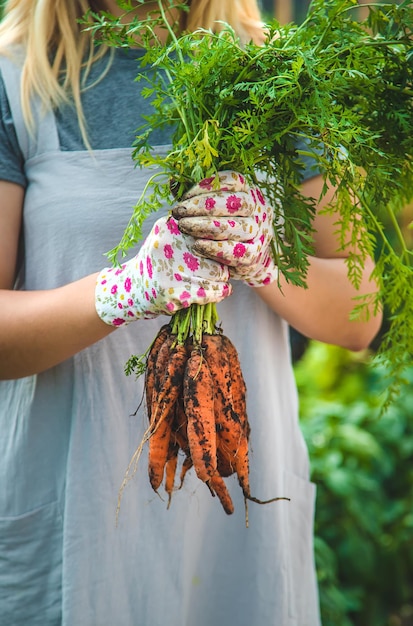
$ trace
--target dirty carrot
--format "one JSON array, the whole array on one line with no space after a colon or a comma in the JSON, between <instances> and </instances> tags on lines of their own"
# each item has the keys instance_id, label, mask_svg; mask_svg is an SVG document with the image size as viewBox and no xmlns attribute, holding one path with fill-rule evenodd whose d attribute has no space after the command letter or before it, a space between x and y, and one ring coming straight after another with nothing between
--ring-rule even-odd
<instances>
[{"instance_id":1,"label":"dirty carrot","mask_svg":"<svg viewBox=\"0 0 413 626\"><path fill-rule=\"evenodd\" d=\"M167 459L165 467L165 490L168 496L168 503L167 508L171 507L170 506L172 495L174 488L174 483L178 460L179 446L175 443L170 442Z\"/></svg>"},{"instance_id":2,"label":"dirty carrot","mask_svg":"<svg viewBox=\"0 0 413 626\"><path fill-rule=\"evenodd\" d=\"M228 490L223 479L219 473L215 473L208 482L208 486L212 494L216 494L218 497L223 507L225 512L229 515L234 512L234 508L232 500Z\"/></svg>"},{"instance_id":3,"label":"dirty carrot","mask_svg":"<svg viewBox=\"0 0 413 626\"><path fill-rule=\"evenodd\" d=\"M237 450L234 456L234 463L239 483L243 492L245 503L246 524L248 527L248 513L247 500L252 501L258 504L268 504L280 500L291 500L288 497L280 496L264 500L259 499L251 495L249 475L249 441L250 427L247 414L246 403L246 385L242 373L239 359L237 351L235 347L228 337L223 336L223 347L227 356L230 366L231 384L230 386L233 411L231 411L232 427L229 431L233 434L238 432L237 445Z\"/></svg>"},{"instance_id":4,"label":"dirty carrot","mask_svg":"<svg viewBox=\"0 0 413 626\"><path fill-rule=\"evenodd\" d=\"M187 427L189 446L195 471L199 479L206 483L213 476L217 469L216 454L216 439L214 405L214 388L211 373L207 361L199 351L193 350L187 362L184 379L184 407L188 422Z\"/></svg>"},{"instance_id":5,"label":"dirty carrot","mask_svg":"<svg viewBox=\"0 0 413 626\"><path fill-rule=\"evenodd\" d=\"M209 365L214 384L215 398L215 418L217 450L217 465L218 473L223 477L227 477L233 474L235 470L234 455L236 454L237 446L231 445L229 440L230 428L230 414L232 410L231 401L231 376L229 370L229 363L223 346L222 335L204 335L202 342L203 354Z\"/></svg>"},{"instance_id":6,"label":"dirty carrot","mask_svg":"<svg viewBox=\"0 0 413 626\"><path fill-rule=\"evenodd\" d=\"M191 456L190 455L186 456L182 464L180 476L180 484L179 488L182 488L186 474L193 466L193 462Z\"/></svg>"},{"instance_id":7,"label":"dirty carrot","mask_svg":"<svg viewBox=\"0 0 413 626\"><path fill-rule=\"evenodd\" d=\"M206 484L212 496L217 496L225 512L231 515L235 509L224 478L236 474L244 496L247 527L248 523L248 500L263 504L286 498L279 497L264 501L252 496L249 479L249 441L250 429L246 405L246 388L237 351L231 341L217 327L217 317L214 305L199 307L193 306L188 310L179 311L172 318L170 324L162 327L150 348L146 359L145 388L149 425L131 461L121 488L118 504L118 511L122 490L135 471L144 444L148 443L148 470L150 482L156 493L163 480L170 508L181 450L183 454L178 488L182 487L187 472L193 467L197 477Z\"/></svg>"},{"instance_id":8,"label":"dirty carrot","mask_svg":"<svg viewBox=\"0 0 413 626\"><path fill-rule=\"evenodd\" d=\"M175 415L175 405L181 392L187 356L186 347L178 344L168 353L169 356L158 392L156 379L153 394L152 407L151 422L151 435L149 439L148 466L149 478L153 489L157 491L163 479L165 466L168 454L172 423ZM157 367L158 367L159 356L158 354ZM163 343L161 350L166 343Z\"/></svg>"},{"instance_id":9,"label":"dirty carrot","mask_svg":"<svg viewBox=\"0 0 413 626\"><path fill-rule=\"evenodd\" d=\"M175 407L175 413L173 422L172 427L172 439L179 445L180 449L184 452L186 456L190 455L189 444L188 440L187 427L187 418L185 414L183 403L183 396L181 395L177 400Z\"/></svg>"},{"instance_id":10,"label":"dirty carrot","mask_svg":"<svg viewBox=\"0 0 413 626\"><path fill-rule=\"evenodd\" d=\"M170 333L170 328L168 324L161 327L161 328L155 338L149 350L146 362L144 387L145 391L147 409L149 421L151 417L151 408L153 392L155 381L155 372L156 362L160 348Z\"/></svg>"}]
</instances>

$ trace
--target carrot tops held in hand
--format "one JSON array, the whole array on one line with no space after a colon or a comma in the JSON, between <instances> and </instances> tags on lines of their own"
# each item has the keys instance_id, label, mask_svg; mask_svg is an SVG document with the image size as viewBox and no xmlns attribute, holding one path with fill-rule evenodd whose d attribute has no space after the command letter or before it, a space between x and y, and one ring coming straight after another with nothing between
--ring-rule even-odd
<instances>
[{"instance_id":1,"label":"carrot tops held in hand","mask_svg":"<svg viewBox=\"0 0 413 626\"><path fill-rule=\"evenodd\" d=\"M94 23L87 22L101 40L116 46L136 45L136 36L145 52L139 63L154 70L136 77L147 82L145 93L153 104L153 112L139 130L133 157L140 167L158 168L138 202L120 243L108 254L112 262L120 258L141 238L141 225L148 214L180 197L190 186L227 168L242 173L249 184L258 185L274 210L274 257L280 272L292 283L305 285L307 257L312 251L312 224L317 198L303 198L299 188L305 158L310 156L316 169L337 189L330 208L341 216L337 227L341 234L343 247L349 244L344 237L350 226L359 251L348 255L348 273L357 288L361 268L369 255L376 258L375 278L380 287L378 292L355 301L353 317L366 315L367 305L384 306L391 324L381 344L379 358L387 361L396 377L404 367L413 338L410 322L413 310L411 254L397 217L412 195L413 107L413 9L410 2L370 4L366 20L357 21L357 0L313 0L302 24L270 22L263 45L241 41L227 24L217 24L217 32L203 30L180 34L176 25L170 25L168 7L178 6L176 2L162 3L144 21L119 19L107 13L93 15ZM173 130L171 151L161 155L151 149L154 130L167 127ZM167 32L167 43L156 34L159 28ZM120 2L127 13L130 3Z\"/></svg>"},{"instance_id":2,"label":"carrot tops held in hand","mask_svg":"<svg viewBox=\"0 0 413 626\"><path fill-rule=\"evenodd\" d=\"M370 5L367 21L355 20L356 0L314 0L302 25L269 23L264 44L241 41L227 24L219 24L216 31L202 30L182 34L170 20L169 5L158 0L158 9L142 22L134 19L128 24L106 13L94 16L97 35L110 44L130 46L137 38L145 52L139 63L152 71L138 74L137 79L148 81L143 93L152 100L153 112L138 131L133 155L138 167L155 168L118 245L107 254L115 264L141 239L141 227L147 216L165 204L179 202L192 187L207 179L213 190L220 190L222 171L239 172L251 188L258 188L269 206L273 206L271 260L278 270L289 282L305 287L308 256L312 254L312 225L318 198L305 198L299 190L306 157L312 159L314 170L322 174L326 183L323 195L332 184L336 190L329 209L339 214L338 228L343 249L351 247L347 263L349 279L357 289L366 259L376 257L374 275L380 290L355 301L354 318L384 306L390 311L391 327L381 346L380 358L389 360L396 377L404 367L413 336L410 323L413 306L411 255L397 221L397 214L412 195L413 114L412 107L413 50L412 45L413 10L410 3ZM206 334L202 306L200 315L188 313L195 322L185 341L192 341L201 373L207 367L202 338ZM153 149L153 131L170 126L173 144L166 154ZM194 433L187 402L185 425L192 464L199 454L189 446ZM179 311L172 319L176 344L187 326ZM163 464L174 466L175 442L170 450L163 441ZM126 368L139 374L148 366L144 360L133 357ZM211 480L219 474L214 466L207 480L198 466L197 475L215 492ZM396 235L389 238L382 222L388 222ZM148 439L161 427L150 423ZM225 493L221 492L224 507L230 509ZM168 37L158 37L159 27L165 29ZM210 335L220 335L214 323ZM352 232L352 242L346 239L347 232ZM118 3L128 9L129 2ZM219 460L212 455L217 468Z\"/></svg>"}]
</instances>

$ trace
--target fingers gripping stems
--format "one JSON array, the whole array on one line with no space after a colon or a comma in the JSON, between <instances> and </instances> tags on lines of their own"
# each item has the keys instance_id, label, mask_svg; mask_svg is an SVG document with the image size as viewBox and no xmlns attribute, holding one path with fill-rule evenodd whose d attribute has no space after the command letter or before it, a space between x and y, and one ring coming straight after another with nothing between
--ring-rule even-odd
<instances>
[{"instance_id":1,"label":"fingers gripping stems","mask_svg":"<svg viewBox=\"0 0 413 626\"><path fill-rule=\"evenodd\" d=\"M175 219L164 217L157 221L135 257L118 268L113 267L102 270L97 279L95 295L96 310L101 319L110 325L119 326L141 318L148 319L162 314L170 315L193 304L204 304L219 302L231 293L229 282L229 270L223 263L197 256L192 250L194 238L181 232Z\"/></svg>"},{"instance_id":2,"label":"fingers gripping stems","mask_svg":"<svg viewBox=\"0 0 413 626\"><path fill-rule=\"evenodd\" d=\"M180 204L175 207L173 212L178 220L180 230L196 239L191 248L196 254L226 265L230 268L231 278L242 280L251 286L258 287L268 284L278 279L278 268L272 256L271 245L273 238L273 228L274 212L268 204L259 188L251 188L247 185L243 176L235 172L219 172L216 178L203 180L191 189Z\"/></svg>"}]
</instances>

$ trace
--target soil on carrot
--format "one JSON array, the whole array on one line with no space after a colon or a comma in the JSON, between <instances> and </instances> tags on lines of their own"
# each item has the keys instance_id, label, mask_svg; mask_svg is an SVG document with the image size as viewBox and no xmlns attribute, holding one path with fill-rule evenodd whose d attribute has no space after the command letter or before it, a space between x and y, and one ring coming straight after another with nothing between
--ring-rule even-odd
<instances>
[{"instance_id":1,"label":"soil on carrot","mask_svg":"<svg viewBox=\"0 0 413 626\"><path fill-rule=\"evenodd\" d=\"M217 498L228 515L234 513L234 506L224 479L236 474L245 502L245 520L248 527L248 500L260 504L290 499L283 496L263 501L251 495L249 477L249 446L250 428L246 405L246 388L237 351L231 341L216 328L214 333L190 332L190 325L186 322L186 333L179 333L173 317L170 324L161 328L148 351L145 372L145 397L149 425L128 467L119 497L118 512L123 488L137 470L137 463L144 446L148 442L148 473L151 486L157 494L162 484L167 497L167 508L171 506L174 491L183 487L186 473L192 469L196 475Z\"/></svg>"}]
</instances>

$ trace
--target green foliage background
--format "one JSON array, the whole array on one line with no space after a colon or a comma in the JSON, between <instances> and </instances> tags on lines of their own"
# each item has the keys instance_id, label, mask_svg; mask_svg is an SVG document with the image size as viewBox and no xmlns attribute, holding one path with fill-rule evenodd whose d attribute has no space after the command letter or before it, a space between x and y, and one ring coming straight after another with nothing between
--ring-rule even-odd
<instances>
[{"instance_id":1,"label":"green foliage background","mask_svg":"<svg viewBox=\"0 0 413 626\"><path fill-rule=\"evenodd\" d=\"M317 563L323 626L405 626L413 624L413 422L413 365L406 373L406 385L395 402L382 414L382 397L387 385L387 374L384 369L370 368L368 354L355 354L336 347L310 342L309 347L295 368L300 398L302 427L309 449L312 468L312 478L318 488L315 526Z\"/></svg>"}]
</instances>

